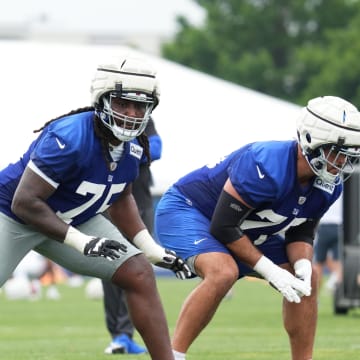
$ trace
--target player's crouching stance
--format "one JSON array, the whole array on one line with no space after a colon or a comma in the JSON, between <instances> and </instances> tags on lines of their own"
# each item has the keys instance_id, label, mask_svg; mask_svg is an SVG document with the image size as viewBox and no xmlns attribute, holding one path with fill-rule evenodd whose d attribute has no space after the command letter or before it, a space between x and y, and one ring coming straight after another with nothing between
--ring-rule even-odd
<instances>
[{"instance_id":1,"label":"player's crouching stance","mask_svg":"<svg viewBox=\"0 0 360 360\"><path fill-rule=\"evenodd\" d=\"M135 327L141 335L152 358L158 360L173 360L167 323L156 286L153 270L146 257L154 264L173 270L179 278L184 278L190 275L189 267L176 254L165 249L155 243L143 224L131 192L131 184L136 177L142 155L150 159L147 137L144 131L150 115L160 100L155 70L144 60L131 57L119 58L117 63L99 66L91 87L92 107L82 108L48 122L40 129L41 133L17 163L11 164L0 172L0 241L2 250L0 254L0 286L8 279L21 259L32 249L38 252L73 272L111 281L125 290L130 314ZM100 214L107 210L112 222ZM124 236L133 242L128 242Z\"/></svg>"},{"instance_id":2,"label":"player's crouching stance","mask_svg":"<svg viewBox=\"0 0 360 360\"><path fill-rule=\"evenodd\" d=\"M312 358L317 318L316 281L312 266L314 233L319 220L341 194L344 180L351 174L360 156L360 114L354 106L339 97L326 96L310 100L297 121L298 140L255 142L236 150L214 166L200 168L178 180L164 195L157 206L155 223L157 235L163 246L174 249L185 259L192 269L202 280L185 301L179 316L173 338L173 347L176 360L183 359L191 344L211 320L222 299L237 280L256 271L283 295L283 322L289 336L293 360L308 360Z\"/></svg>"}]
</instances>

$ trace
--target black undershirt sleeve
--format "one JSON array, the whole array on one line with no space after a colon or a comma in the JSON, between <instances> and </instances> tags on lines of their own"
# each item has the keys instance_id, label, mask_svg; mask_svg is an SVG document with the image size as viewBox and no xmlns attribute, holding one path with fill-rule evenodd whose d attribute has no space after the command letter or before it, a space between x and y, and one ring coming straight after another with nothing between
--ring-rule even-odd
<instances>
[{"instance_id":1,"label":"black undershirt sleeve","mask_svg":"<svg viewBox=\"0 0 360 360\"><path fill-rule=\"evenodd\" d=\"M314 240L317 227L319 223L319 219L308 219L308 220L301 224L297 226L291 227L285 232L285 242L286 244L294 242L300 241L308 243L312 245Z\"/></svg>"},{"instance_id":2,"label":"black undershirt sleeve","mask_svg":"<svg viewBox=\"0 0 360 360\"><path fill-rule=\"evenodd\" d=\"M240 226L244 220L252 210L241 202L223 190L219 198L212 217L210 229L210 233L223 244L227 244L239 239L243 236L243 233Z\"/></svg>"}]
</instances>

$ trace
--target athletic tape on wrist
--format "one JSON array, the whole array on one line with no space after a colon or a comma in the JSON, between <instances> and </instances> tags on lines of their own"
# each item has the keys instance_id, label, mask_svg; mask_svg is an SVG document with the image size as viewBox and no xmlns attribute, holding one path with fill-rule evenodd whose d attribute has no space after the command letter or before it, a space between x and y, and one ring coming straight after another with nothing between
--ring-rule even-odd
<instances>
[{"instance_id":1,"label":"athletic tape on wrist","mask_svg":"<svg viewBox=\"0 0 360 360\"><path fill-rule=\"evenodd\" d=\"M92 238L93 237L84 234L75 228L71 226L70 225L67 232L64 240L64 244L71 246L76 249L80 252L83 253L85 246Z\"/></svg>"}]
</instances>

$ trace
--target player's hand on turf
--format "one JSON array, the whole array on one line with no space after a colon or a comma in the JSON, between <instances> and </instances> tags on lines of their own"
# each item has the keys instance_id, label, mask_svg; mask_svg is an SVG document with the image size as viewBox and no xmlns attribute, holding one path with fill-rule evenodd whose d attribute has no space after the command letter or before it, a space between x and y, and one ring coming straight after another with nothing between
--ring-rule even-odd
<instances>
[{"instance_id":1,"label":"player's hand on turf","mask_svg":"<svg viewBox=\"0 0 360 360\"><path fill-rule=\"evenodd\" d=\"M189 267L181 257L178 257L174 251L167 249L163 249L163 253L162 257L159 261L155 263L155 265L160 267L172 270L175 274L177 278L183 280L192 276L192 274Z\"/></svg>"},{"instance_id":2,"label":"player's hand on turf","mask_svg":"<svg viewBox=\"0 0 360 360\"><path fill-rule=\"evenodd\" d=\"M109 260L113 260L119 258L121 254L120 253L127 253L127 246L118 242L119 241L111 240L104 238L96 237L89 241L85 246L83 251L86 256L95 257L99 256L104 257Z\"/></svg>"},{"instance_id":3,"label":"player's hand on turf","mask_svg":"<svg viewBox=\"0 0 360 360\"><path fill-rule=\"evenodd\" d=\"M262 256L255 266L254 269L260 274L275 288L290 302L300 303L301 299L298 293L308 296L311 294L311 286L307 283L295 277L291 273L284 269L274 264L271 260L264 256Z\"/></svg>"},{"instance_id":4,"label":"player's hand on turf","mask_svg":"<svg viewBox=\"0 0 360 360\"><path fill-rule=\"evenodd\" d=\"M307 286L309 286L311 292L311 286L312 266L310 260L304 258L297 260L294 264L295 276L299 279L305 282ZM301 296L309 296L300 292L299 292L300 297Z\"/></svg>"}]
</instances>

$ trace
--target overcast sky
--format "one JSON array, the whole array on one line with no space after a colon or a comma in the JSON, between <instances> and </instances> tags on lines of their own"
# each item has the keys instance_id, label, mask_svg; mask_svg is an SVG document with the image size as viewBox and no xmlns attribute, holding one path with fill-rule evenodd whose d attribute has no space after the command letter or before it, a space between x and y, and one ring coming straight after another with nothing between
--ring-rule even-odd
<instances>
[{"instance_id":1,"label":"overcast sky","mask_svg":"<svg viewBox=\"0 0 360 360\"><path fill-rule=\"evenodd\" d=\"M79 30L105 32L121 31L126 32L141 32L174 33L176 29L175 17L180 14L185 15L193 24L200 24L205 13L193 0L10 0L0 0L0 26L9 25L25 25L29 24L33 27L49 28L51 30L62 30L66 31Z\"/></svg>"}]
</instances>

